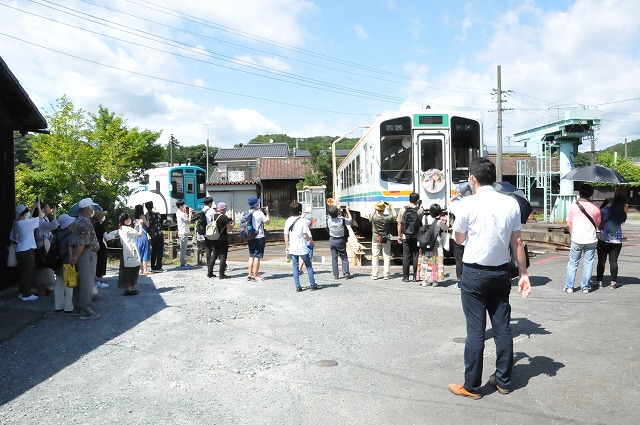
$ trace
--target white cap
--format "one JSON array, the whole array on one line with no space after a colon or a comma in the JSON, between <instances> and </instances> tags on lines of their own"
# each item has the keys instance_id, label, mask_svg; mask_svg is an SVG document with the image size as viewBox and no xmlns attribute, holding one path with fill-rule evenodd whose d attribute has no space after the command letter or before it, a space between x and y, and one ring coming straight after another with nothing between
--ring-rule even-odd
<instances>
[{"instance_id":1,"label":"white cap","mask_svg":"<svg viewBox=\"0 0 640 425\"><path fill-rule=\"evenodd\" d=\"M78 208L83 209L81 208L86 208L94 205L94 204L91 198L85 198L78 202Z\"/></svg>"}]
</instances>

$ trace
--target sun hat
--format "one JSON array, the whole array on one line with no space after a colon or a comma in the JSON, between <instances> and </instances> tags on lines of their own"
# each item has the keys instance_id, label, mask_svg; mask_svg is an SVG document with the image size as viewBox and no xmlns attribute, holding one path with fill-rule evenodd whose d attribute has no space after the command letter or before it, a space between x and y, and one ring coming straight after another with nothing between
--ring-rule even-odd
<instances>
[{"instance_id":1,"label":"sun hat","mask_svg":"<svg viewBox=\"0 0 640 425\"><path fill-rule=\"evenodd\" d=\"M75 221L75 218L70 216L67 214L62 214L58 219L60 225L60 229L65 229Z\"/></svg>"},{"instance_id":2,"label":"sun hat","mask_svg":"<svg viewBox=\"0 0 640 425\"><path fill-rule=\"evenodd\" d=\"M375 205L375 209L378 211L383 211L385 210L387 206L385 202L383 201L378 201Z\"/></svg>"},{"instance_id":3,"label":"sun hat","mask_svg":"<svg viewBox=\"0 0 640 425\"><path fill-rule=\"evenodd\" d=\"M15 211L15 219L18 220L22 214L29 210L28 209L24 204L20 204L16 206Z\"/></svg>"}]
</instances>

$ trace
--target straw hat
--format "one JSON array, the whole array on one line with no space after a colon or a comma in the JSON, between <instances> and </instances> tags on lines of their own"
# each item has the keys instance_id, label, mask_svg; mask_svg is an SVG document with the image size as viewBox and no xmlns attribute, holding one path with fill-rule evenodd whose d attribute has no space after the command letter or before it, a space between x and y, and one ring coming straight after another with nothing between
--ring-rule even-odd
<instances>
[{"instance_id":1,"label":"straw hat","mask_svg":"<svg viewBox=\"0 0 640 425\"><path fill-rule=\"evenodd\" d=\"M375 209L378 211L384 211L387 207L386 203L383 201L378 201L375 205Z\"/></svg>"}]
</instances>

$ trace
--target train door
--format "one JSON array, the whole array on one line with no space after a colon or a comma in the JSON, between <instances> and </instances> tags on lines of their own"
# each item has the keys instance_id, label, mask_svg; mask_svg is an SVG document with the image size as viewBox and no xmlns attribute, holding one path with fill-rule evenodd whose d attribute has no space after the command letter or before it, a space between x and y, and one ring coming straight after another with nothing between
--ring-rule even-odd
<instances>
[{"instance_id":1,"label":"train door","mask_svg":"<svg viewBox=\"0 0 640 425\"><path fill-rule=\"evenodd\" d=\"M198 204L197 199L196 180L195 175L184 175L184 201L189 207L193 209L197 209Z\"/></svg>"},{"instance_id":2,"label":"train door","mask_svg":"<svg viewBox=\"0 0 640 425\"><path fill-rule=\"evenodd\" d=\"M439 204L443 209L446 207L447 193L446 189L447 183L448 166L447 161L446 136L443 132L433 133L419 133L417 139L417 155L415 171L416 175L415 180L417 184L416 192L419 193L425 210L435 203Z\"/></svg>"}]
</instances>

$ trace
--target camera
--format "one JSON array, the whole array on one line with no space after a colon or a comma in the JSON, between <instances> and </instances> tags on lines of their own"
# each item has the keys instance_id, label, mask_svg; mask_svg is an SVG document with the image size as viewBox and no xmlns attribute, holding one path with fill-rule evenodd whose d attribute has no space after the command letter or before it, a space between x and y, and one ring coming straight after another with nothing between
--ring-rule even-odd
<instances>
[{"instance_id":1,"label":"camera","mask_svg":"<svg viewBox=\"0 0 640 425\"><path fill-rule=\"evenodd\" d=\"M260 209L262 213L266 215L267 211L267 208L265 207L261 207Z\"/></svg>"},{"instance_id":2,"label":"camera","mask_svg":"<svg viewBox=\"0 0 640 425\"><path fill-rule=\"evenodd\" d=\"M342 217L346 217L347 215L347 213L346 206L341 206L341 210L340 213Z\"/></svg>"}]
</instances>

